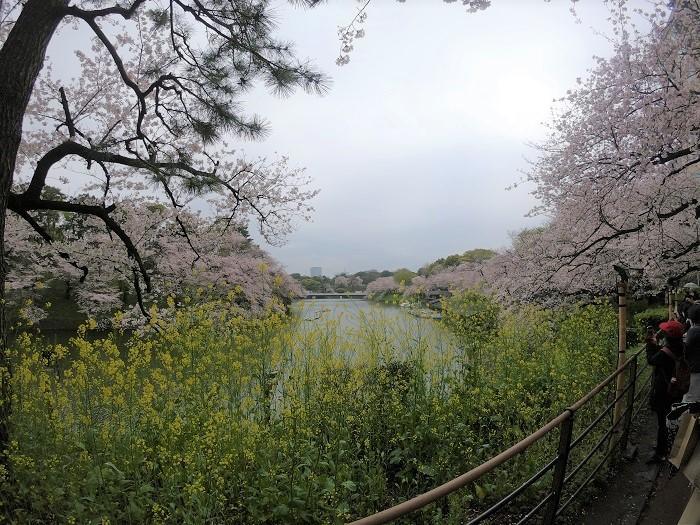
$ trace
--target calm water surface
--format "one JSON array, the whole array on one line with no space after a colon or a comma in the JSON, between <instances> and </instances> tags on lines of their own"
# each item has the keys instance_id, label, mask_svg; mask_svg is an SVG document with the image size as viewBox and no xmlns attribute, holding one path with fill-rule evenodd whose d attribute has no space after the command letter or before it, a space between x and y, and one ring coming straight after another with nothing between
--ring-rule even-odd
<instances>
[{"instance_id":1,"label":"calm water surface","mask_svg":"<svg viewBox=\"0 0 700 525\"><path fill-rule=\"evenodd\" d=\"M375 326L379 325L390 326L393 331L418 335L446 336L448 332L437 320L421 318L410 314L407 309L375 303L366 300L348 299L309 299L295 302L292 306L292 311L302 322L310 325L327 323L329 321L337 322L340 333L347 334L370 325Z\"/></svg>"}]
</instances>

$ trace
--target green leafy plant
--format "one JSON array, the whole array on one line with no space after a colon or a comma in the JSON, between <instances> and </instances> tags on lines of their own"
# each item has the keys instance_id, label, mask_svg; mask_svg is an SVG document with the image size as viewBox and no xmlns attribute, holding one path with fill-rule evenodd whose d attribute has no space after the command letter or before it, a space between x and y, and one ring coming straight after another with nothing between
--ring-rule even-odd
<instances>
[{"instance_id":1,"label":"green leafy plant","mask_svg":"<svg viewBox=\"0 0 700 525\"><path fill-rule=\"evenodd\" d=\"M14 348L13 403L10 467L0 481L0 514L13 523L43 522L264 523L343 523L415 496L470 469L527 435L595 385L611 369L616 331L614 310L604 305L551 311L529 308L503 312L487 298L472 294L451 301L446 322L456 333L441 328L425 334L383 318L360 317L349 332L332 320L311 325L272 312L257 319L223 300L175 310L153 311L150 331L134 336L121 348L115 335L95 339L84 326L67 346L49 345L31 334L20 335ZM534 445L527 453L437 506L430 506L406 519L405 523L459 523L522 482L551 458L556 445L549 439ZM534 486L530 497L544 487Z\"/></svg>"}]
</instances>

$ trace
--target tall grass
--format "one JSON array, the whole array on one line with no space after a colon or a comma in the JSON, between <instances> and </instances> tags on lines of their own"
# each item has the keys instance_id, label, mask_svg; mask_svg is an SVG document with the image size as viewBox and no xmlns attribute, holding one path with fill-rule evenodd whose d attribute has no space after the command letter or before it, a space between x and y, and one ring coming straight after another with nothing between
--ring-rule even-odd
<instances>
[{"instance_id":1,"label":"tall grass","mask_svg":"<svg viewBox=\"0 0 700 525\"><path fill-rule=\"evenodd\" d=\"M44 343L40 338L26 334L18 338L14 358L10 472L3 472L0 493L3 514L10 522L125 523L341 523L412 497L473 467L532 431L587 391L611 369L615 335L614 313L606 306L589 306L556 313L532 308L502 313L487 299L474 296L445 305L445 319L452 332L407 330L386 319L357 318L353 330L340 330L338 321L296 322L274 313L255 319L226 303L216 302L171 312L170 321L152 320L160 329L131 337L125 350L117 347L114 336L90 341L84 326L69 343L72 348ZM408 522L457 523L533 471L551 450L547 441L523 457L445 502L412 516ZM471 303L488 313L480 325Z\"/></svg>"}]
</instances>

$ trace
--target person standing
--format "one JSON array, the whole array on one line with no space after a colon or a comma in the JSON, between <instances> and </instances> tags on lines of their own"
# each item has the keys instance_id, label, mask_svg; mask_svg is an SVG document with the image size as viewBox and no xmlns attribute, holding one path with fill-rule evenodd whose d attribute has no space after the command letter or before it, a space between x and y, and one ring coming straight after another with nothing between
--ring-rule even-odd
<instances>
[{"instance_id":1,"label":"person standing","mask_svg":"<svg viewBox=\"0 0 700 525\"><path fill-rule=\"evenodd\" d=\"M683 399L683 403L700 403L700 304L694 304L687 311L687 317L690 327L685 334L685 356L690 372L690 387ZM681 524L700 523L700 486L698 477L689 466L697 464L697 457L700 453L700 448L696 443L686 465L680 465L681 469L693 486L693 491L690 498L678 523ZM684 407L693 411L692 405ZM682 437L677 435L677 439Z\"/></svg>"},{"instance_id":2,"label":"person standing","mask_svg":"<svg viewBox=\"0 0 700 525\"><path fill-rule=\"evenodd\" d=\"M687 316L690 326L684 337L685 341L685 357L688 364L690 375L690 387L688 392L683 399L684 402L700 402L700 304L694 304L688 309Z\"/></svg>"},{"instance_id":3,"label":"person standing","mask_svg":"<svg viewBox=\"0 0 700 525\"><path fill-rule=\"evenodd\" d=\"M691 282L686 284L683 288L685 291L685 297L681 302L677 304L676 311L676 318L682 323L688 325L689 321L688 314L689 316L689 309L698 303L698 286L694 283Z\"/></svg>"},{"instance_id":4,"label":"person standing","mask_svg":"<svg viewBox=\"0 0 700 525\"><path fill-rule=\"evenodd\" d=\"M670 320L659 325L660 330L654 335L653 329L647 331L646 354L648 363L654 367L650 400L651 409L656 413L658 426L655 452L649 462L661 462L667 454L669 446L666 423L666 417L671 408L672 403L680 401L682 394L678 396L674 392L673 386L676 381L676 362L683 357L684 349L683 343L684 325L676 320Z\"/></svg>"}]
</instances>

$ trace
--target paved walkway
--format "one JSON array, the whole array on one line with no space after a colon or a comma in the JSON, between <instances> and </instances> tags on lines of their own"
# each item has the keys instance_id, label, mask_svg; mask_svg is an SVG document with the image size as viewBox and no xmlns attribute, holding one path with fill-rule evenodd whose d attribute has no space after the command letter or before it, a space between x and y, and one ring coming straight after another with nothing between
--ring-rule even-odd
<instances>
[{"instance_id":1,"label":"paved walkway","mask_svg":"<svg viewBox=\"0 0 700 525\"><path fill-rule=\"evenodd\" d=\"M661 468L647 503L638 522L639 525L675 525L679 523L679 519L690 496L691 490L688 480L679 471L671 475L671 466L667 464Z\"/></svg>"},{"instance_id":2,"label":"paved walkway","mask_svg":"<svg viewBox=\"0 0 700 525\"><path fill-rule=\"evenodd\" d=\"M631 441L638 449L632 460L622 460L618 466L616 473L604 483L598 497L590 502L583 521L583 525L676 525L690 495L689 483L680 471L672 475L672 467L668 463L647 465L646 461L651 457L656 433L655 421L648 410L644 408L634 426L631 435Z\"/></svg>"}]
</instances>

